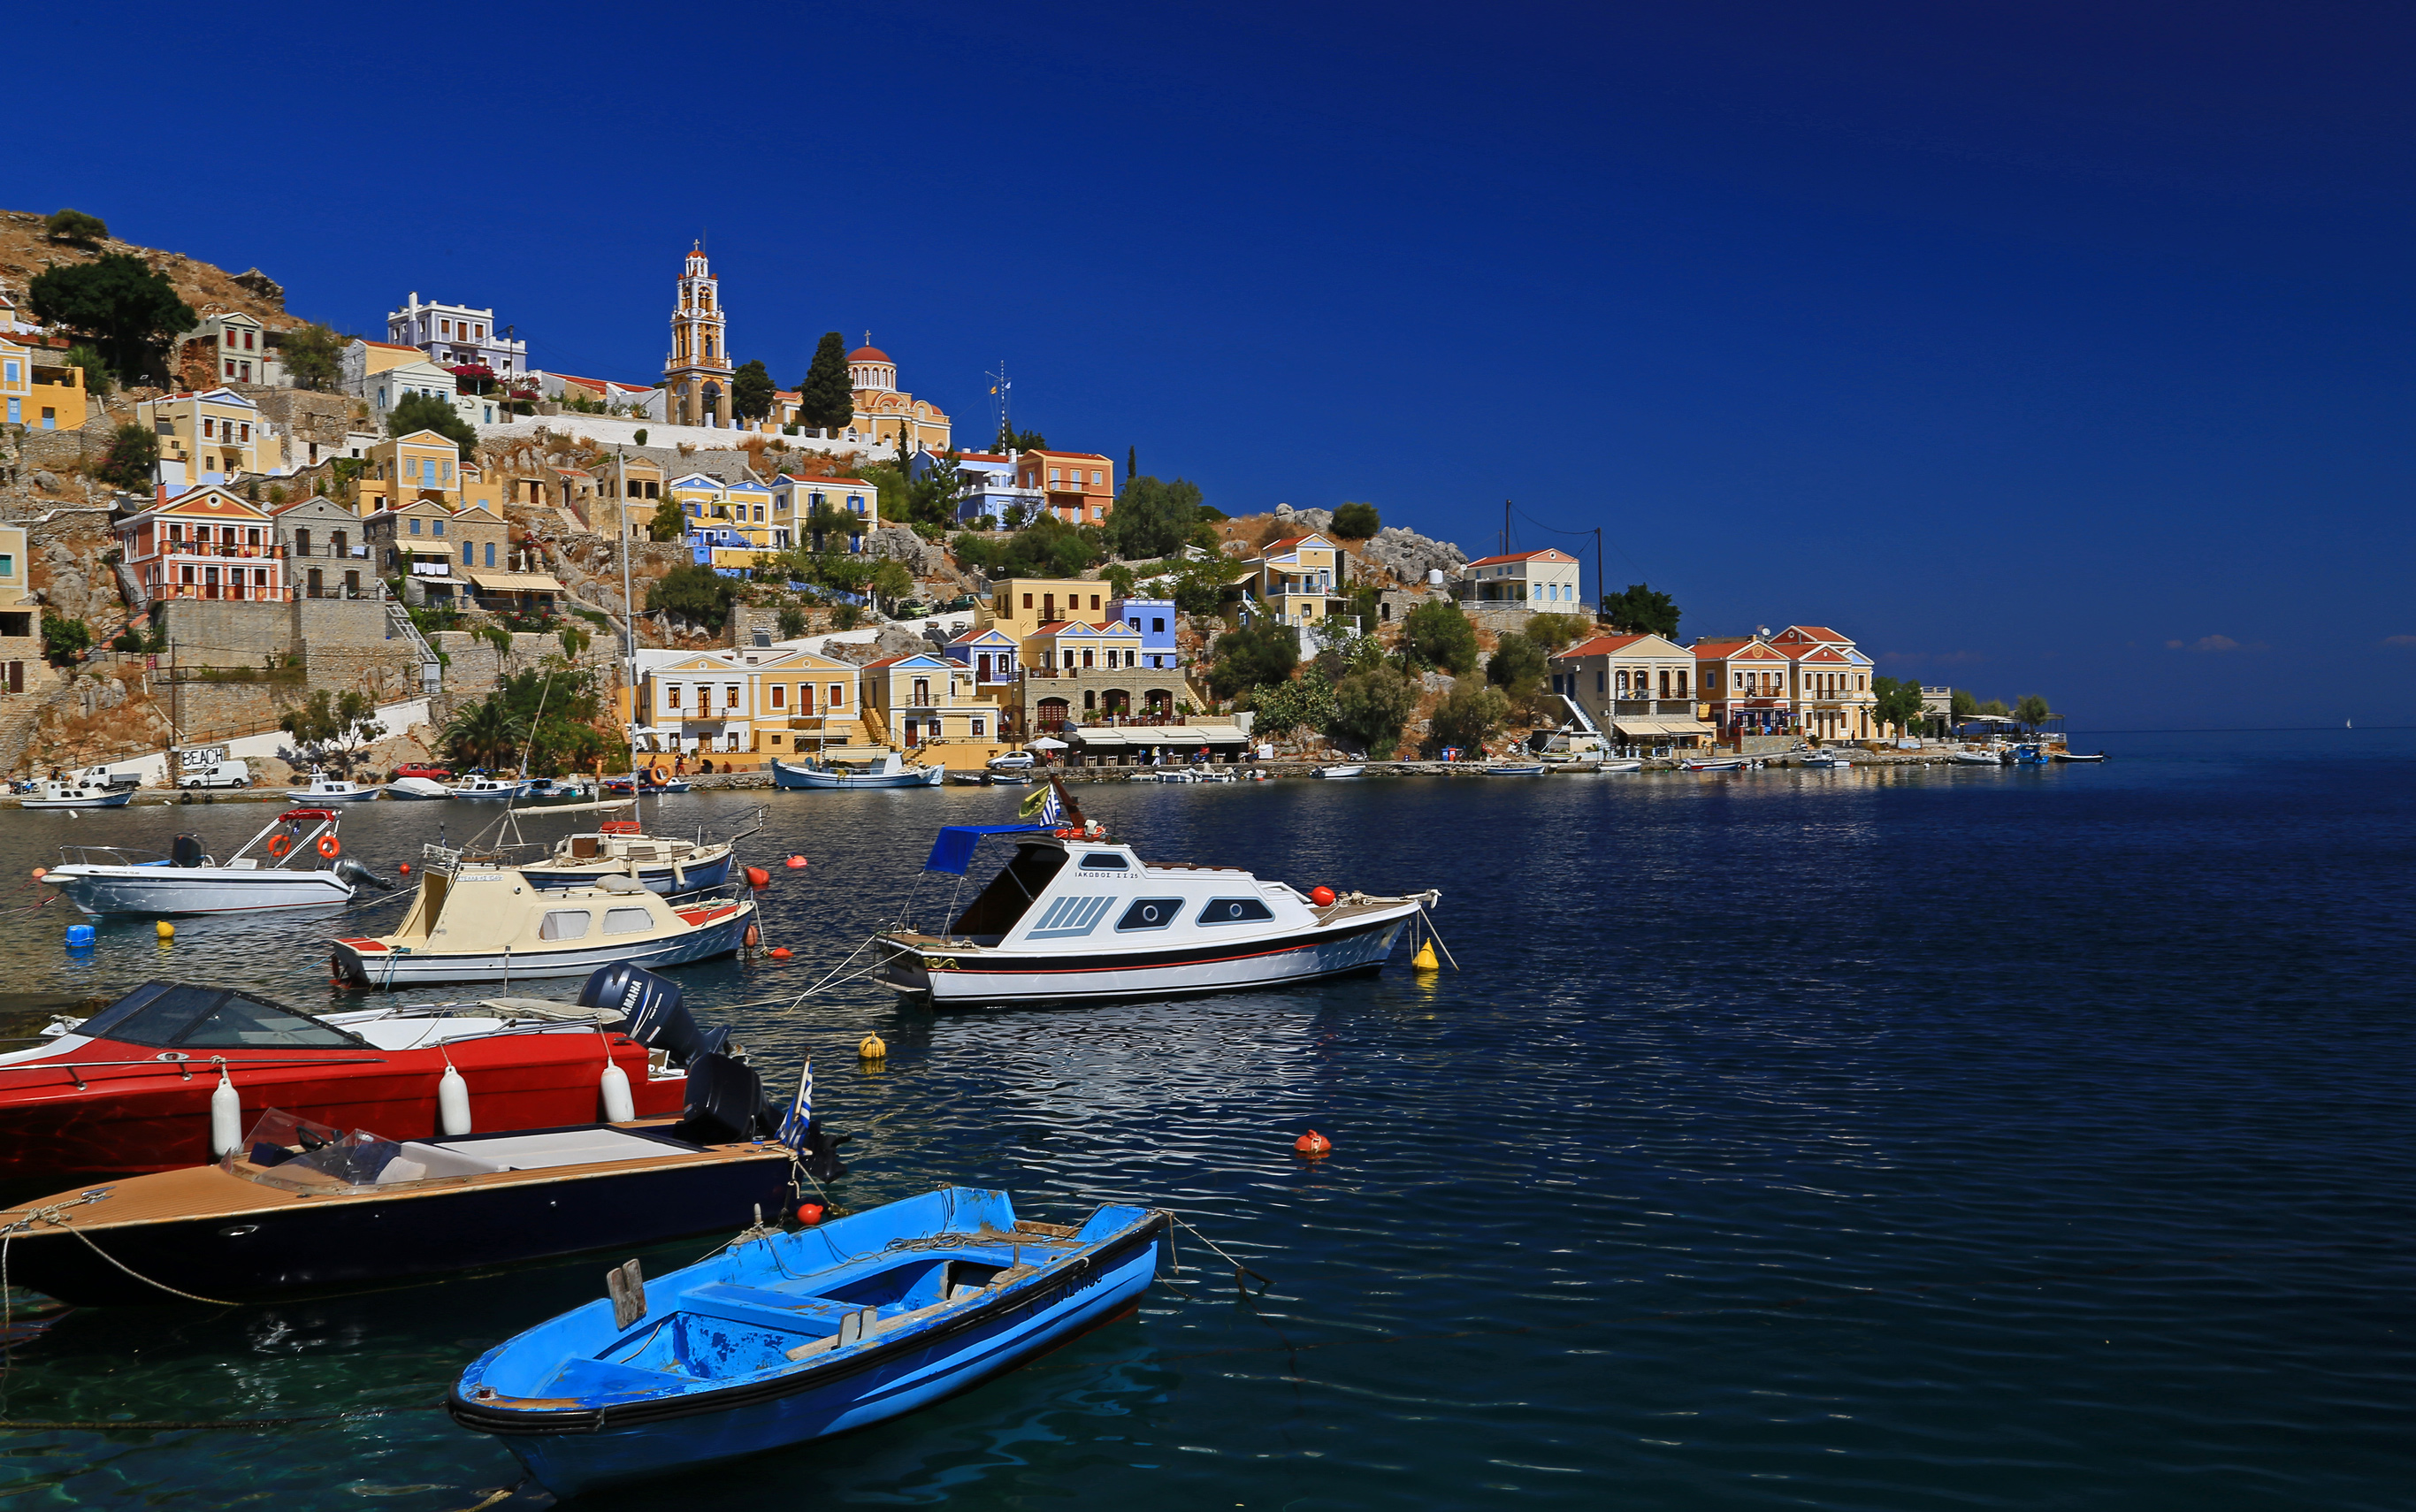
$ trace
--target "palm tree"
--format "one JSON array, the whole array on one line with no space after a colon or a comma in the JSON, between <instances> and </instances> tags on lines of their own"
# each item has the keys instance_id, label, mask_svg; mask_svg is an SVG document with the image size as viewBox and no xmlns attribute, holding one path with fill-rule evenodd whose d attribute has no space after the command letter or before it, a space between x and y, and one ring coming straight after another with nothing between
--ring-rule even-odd
<instances>
[{"instance_id":1,"label":"palm tree","mask_svg":"<svg viewBox=\"0 0 2416 1512\"><path fill-rule=\"evenodd\" d=\"M492 696L460 707L445 725L442 739L454 758L471 764L491 768L499 765L517 750L526 731L522 721L513 717L502 696Z\"/></svg>"}]
</instances>

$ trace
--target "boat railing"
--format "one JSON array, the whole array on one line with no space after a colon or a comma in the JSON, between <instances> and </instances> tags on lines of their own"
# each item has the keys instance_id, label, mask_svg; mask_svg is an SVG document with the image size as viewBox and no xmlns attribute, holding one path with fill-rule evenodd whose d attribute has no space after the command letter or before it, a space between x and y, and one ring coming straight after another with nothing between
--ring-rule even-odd
<instances>
[{"instance_id":1,"label":"boat railing","mask_svg":"<svg viewBox=\"0 0 2416 1512\"><path fill-rule=\"evenodd\" d=\"M113 846L74 845L61 847L62 864L94 866L142 866L172 863L172 858L162 853Z\"/></svg>"}]
</instances>

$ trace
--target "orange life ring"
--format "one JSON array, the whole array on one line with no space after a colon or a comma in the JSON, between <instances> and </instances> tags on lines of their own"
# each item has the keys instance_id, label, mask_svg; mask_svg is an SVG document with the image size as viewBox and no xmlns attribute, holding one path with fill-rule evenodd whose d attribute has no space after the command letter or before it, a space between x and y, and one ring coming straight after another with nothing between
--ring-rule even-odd
<instances>
[{"instance_id":1,"label":"orange life ring","mask_svg":"<svg viewBox=\"0 0 2416 1512\"><path fill-rule=\"evenodd\" d=\"M266 854L273 858L281 858L292 851L294 843L293 836L283 834L279 834L270 838L265 846Z\"/></svg>"},{"instance_id":2,"label":"orange life ring","mask_svg":"<svg viewBox=\"0 0 2416 1512\"><path fill-rule=\"evenodd\" d=\"M329 833L322 836L317 841L315 848L319 855L325 858L334 858L340 853L340 842L336 835Z\"/></svg>"}]
</instances>

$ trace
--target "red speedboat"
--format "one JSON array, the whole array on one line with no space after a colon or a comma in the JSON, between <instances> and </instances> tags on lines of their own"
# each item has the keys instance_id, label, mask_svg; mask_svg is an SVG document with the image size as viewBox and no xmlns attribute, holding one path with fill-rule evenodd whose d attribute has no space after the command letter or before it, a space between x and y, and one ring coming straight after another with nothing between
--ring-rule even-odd
<instances>
[{"instance_id":1,"label":"red speedboat","mask_svg":"<svg viewBox=\"0 0 2416 1512\"><path fill-rule=\"evenodd\" d=\"M672 984L623 969L596 973L578 1005L528 998L368 1009L316 1017L236 989L166 981L150 981L86 1020L60 1024L46 1045L0 1056L0 1181L151 1172L198 1165L213 1158L213 1097L224 1081L241 1102L232 1125L248 1129L270 1107L343 1129L366 1127L402 1141L675 1114L684 1107L688 1053L700 1041L717 1046L724 1029L700 1037ZM449 1065L466 1082L470 1128L443 1128L438 1093ZM626 1077L628 1109L608 1104L607 1064Z\"/></svg>"}]
</instances>

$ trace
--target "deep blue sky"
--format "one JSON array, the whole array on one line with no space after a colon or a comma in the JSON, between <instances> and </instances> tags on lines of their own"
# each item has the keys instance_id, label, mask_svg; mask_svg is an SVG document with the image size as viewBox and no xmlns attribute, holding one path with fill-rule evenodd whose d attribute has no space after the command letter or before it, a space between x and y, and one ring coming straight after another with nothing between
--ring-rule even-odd
<instances>
[{"instance_id":1,"label":"deep blue sky","mask_svg":"<svg viewBox=\"0 0 2416 1512\"><path fill-rule=\"evenodd\" d=\"M983 370L1009 363L1019 421L1065 445L1193 478L1229 513L1370 499L1390 521L1492 551L1505 497L1548 523L1608 527L1613 586L1642 578L1678 597L1691 635L1808 620L1845 628L1893 671L2009 698L2035 689L2098 727L2416 722L2416 608L2410 590L2411 187L2416 187L2416 14L2402 7L1928 4L1437 7L318 7L21 17L21 59L109 58L62 106L21 113L0 204L93 210L127 238L279 278L296 312L372 332L407 291L495 307L547 367L636 380L659 370L678 256L707 227L738 354L794 384L823 330L866 330L976 444L995 428Z\"/></svg>"}]
</instances>

